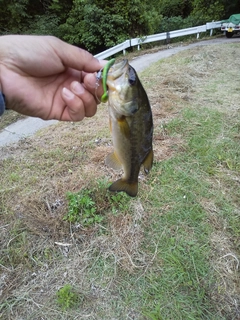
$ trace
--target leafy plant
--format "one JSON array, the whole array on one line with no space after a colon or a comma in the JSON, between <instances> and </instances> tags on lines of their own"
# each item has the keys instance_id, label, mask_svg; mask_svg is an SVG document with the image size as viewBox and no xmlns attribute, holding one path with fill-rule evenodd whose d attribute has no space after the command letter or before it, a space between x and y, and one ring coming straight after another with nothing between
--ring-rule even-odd
<instances>
[{"instance_id":1,"label":"leafy plant","mask_svg":"<svg viewBox=\"0 0 240 320\"><path fill-rule=\"evenodd\" d=\"M97 185L94 189L95 198L96 200L97 206L100 212L103 210L109 209L113 214L117 214L119 212L124 213L129 211L129 207L130 203L131 203L130 198L126 193L122 192L118 193L114 193L106 191L110 184L108 180L109 179L101 179L97 181Z\"/></svg>"},{"instance_id":2,"label":"leafy plant","mask_svg":"<svg viewBox=\"0 0 240 320\"><path fill-rule=\"evenodd\" d=\"M129 209L129 205L130 199L128 195L124 193L116 193L114 194L110 194L109 197L109 201L111 208L112 213L116 214L119 211L123 212L127 212Z\"/></svg>"},{"instance_id":3,"label":"leafy plant","mask_svg":"<svg viewBox=\"0 0 240 320\"><path fill-rule=\"evenodd\" d=\"M76 306L79 301L79 297L77 293L75 292L70 284L67 284L62 287L62 288L58 290L57 295L57 302L61 307L64 310L66 310L75 306Z\"/></svg>"},{"instance_id":4,"label":"leafy plant","mask_svg":"<svg viewBox=\"0 0 240 320\"><path fill-rule=\"evenodd\" d=\"M100 223L103 219L103 216L99 215L97 212L97 207L95 202L92 197L92 193L91 191L86 189L82 189L81 191L77 193L73 193L69 192L67 194L67 198L69 202L68 205L68 213L64 216L63 220L66 220L73 223L80 222L84 227L92 225L96 223Z\"/></svg>"}]
</instances>

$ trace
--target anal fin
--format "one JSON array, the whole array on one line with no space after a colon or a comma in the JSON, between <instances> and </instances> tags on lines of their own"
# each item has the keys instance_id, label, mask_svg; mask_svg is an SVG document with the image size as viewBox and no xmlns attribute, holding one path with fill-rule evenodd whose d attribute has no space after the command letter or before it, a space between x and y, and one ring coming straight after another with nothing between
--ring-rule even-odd
<instances>
[{"instance_id":1,"label":"anal fin","mask_svg":"<svg viewBox=\"0 0 240 320\"><path fill-rule=\"evenodd\" d=\"M106 157L105 162L105 164L109 167L115 170L120 170L122 169L122 165L121 163L114 152L110 154Z\"/></svg>"}]
</instances>

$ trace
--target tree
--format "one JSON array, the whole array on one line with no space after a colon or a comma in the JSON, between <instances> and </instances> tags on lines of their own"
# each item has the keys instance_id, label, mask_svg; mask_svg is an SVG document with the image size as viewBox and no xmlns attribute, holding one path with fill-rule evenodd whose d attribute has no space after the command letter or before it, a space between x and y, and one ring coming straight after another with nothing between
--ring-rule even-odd
<instances>
[{"instance_id":1,"label":"tree","mask_svg":"<svg viewBox=\"0 0 240 320\"><path fill-rule=\"evenodd\" d=\"M58 30L58 26L66 21L67 16L72 6L72 0L37 0L33 1L27 0L0 0L0 34L19 33L42 34L50 34L59 35Z\"/></svg>"},{"instance_id":2,"label":"tree","mask_svg":"<svg viewBox=\"0 0 240 320\"><path fill-rule=\"evenodd\" d=\"M72 9L66 22L66 23L61 26L61 31L64 35L63 38L67 41L74 44L83 46L94 53L113 46L127 39L154 33L158 26L161 16L153 5L151 4L156 2L156 0L143 1L137 0L121 0L117 2L98 0L74 0Z\"/></svg>"},{"instance_id":3,"label":"tree","mask_svg":"<svg viewBox=\"0 0 240 320\"><path fill-rule=\"evenodd\" d=\"M191 12L192 8L192 1L190 0L175 0L171 1L167 0L161 0L160 3L160 11L163 16L168 18L175 17L180 16L178 17L184 18L188 17Z\"/></svg>"},{"instance_id":4,"label":"tree","mask_svg":"<svg viewBox=\"0 0 240 320\"><path fill-rule=\"evenodd\" d=\"M10 1L6 0L1 0L0 3L0 33L2 34L15 33L20 33L24 30L26 23L28 20L29 16L27 12L27 7L29 3L29 0L14 0Z\"/></svg>"},{"instance_id":5,"label":"tree","mask_svg":"<svg viewBox=\"0 0 240 320\"><path fill-rule=\"evenodd\" d=\"M227 0L223 0L222 3L224 7L224 14L222 18L225 19L229 18L229 16L233 14L240 13L240 1L238 0L233 0L231 1Z\"/></svg>"},{"instance_id":6,"label":"tree","mask_svg":"<svg viewBox=\"0 0 240 320\"><path fill-rule=\"evenodd\" d=\"M72 1L66 0L38 0L33 3L32 1L30 6L29 4L28 10L31 14L31 18L29 20L28 30L25 32L30 32L31 34L52 35L62 38L63 36L60 31L59 26L66 21L68 14L72 7Z\"/></svg>"},{"instance_id":7,"label":"tree","mask_svg":"<svg viewBox=\"0 0 240 320\"><path fill-rule=\"evenodd\" d=\"M193 9L191 13L191 16L195 17L196 21L198 21L198 23L203 23L210 22L214 20L217 21L222 19L224 12L224 8L223 1L219 0L193 0Z\"/></svg>"},{"instance_id":8,"label":"tree","mask_svg":"<svg viewBox=\"0 0 240 320\"><path fill-rule=\"evenodd\" d=\"M214 20L221 20L230 16L231 14L240 12L240 5L239 0L233 0L231 1L223 0L120 0L116 1L102 0L0 0L0 34L18 33L39 34L48 34L57 36L70 43L80 46L89 50L93 53L99 52L131 38L139 37L160 32L174 30L181 28L199 25Z\"/></svg>"}]
</instances>

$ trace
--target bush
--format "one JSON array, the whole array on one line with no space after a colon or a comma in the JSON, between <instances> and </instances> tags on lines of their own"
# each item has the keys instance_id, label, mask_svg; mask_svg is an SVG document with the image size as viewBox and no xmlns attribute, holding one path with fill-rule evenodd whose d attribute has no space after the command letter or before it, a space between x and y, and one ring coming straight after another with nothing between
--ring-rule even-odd
<instances>
[{"instance_id":1,"label":"bush","mask_svg":"<svg viewBox=\"0 0 240 320\"><path fill-rule=\"evenodd\" d=\"M193 16L190 16L184 19L180 16L177 16L173 17L169 17L171 18L165 17L164 16L159 26L159 33L164 32L168 32L172 31L177 30L188 28L200 25L206 23L206 21L204 22L198 18Z\"/></svg>"}]
</instances>

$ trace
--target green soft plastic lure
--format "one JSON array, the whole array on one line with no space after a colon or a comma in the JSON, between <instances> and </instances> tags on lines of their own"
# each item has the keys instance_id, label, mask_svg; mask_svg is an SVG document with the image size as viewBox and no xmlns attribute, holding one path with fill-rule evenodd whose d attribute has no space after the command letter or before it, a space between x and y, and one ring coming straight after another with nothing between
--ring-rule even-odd
<instances>
[{"instance_id":1,"label":"green soft plastic lure","mask_svg":"<svg viewBox=\"0 0 240 320\"><path fill-rule=\"evenodd\" d=\"M107 62L107 63L104 67L102 73L102 78L103 88L104 92L101 98L101 102L106 103L108 99L107 81L107 78L108 72L111 67L115 62L115 59L112 59Z\"/></svg>"}]
</instances>

